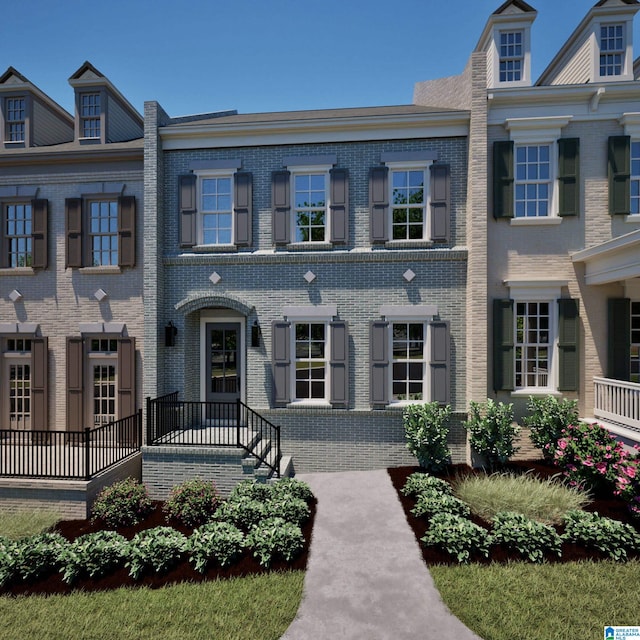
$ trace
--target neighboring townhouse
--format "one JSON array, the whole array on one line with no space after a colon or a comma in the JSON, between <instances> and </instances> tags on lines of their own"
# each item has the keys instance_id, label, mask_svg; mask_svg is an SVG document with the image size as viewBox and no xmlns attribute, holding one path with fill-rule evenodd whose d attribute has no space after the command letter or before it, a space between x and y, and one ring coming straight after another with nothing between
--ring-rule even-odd
<instances>
[{"instance_id":1,"label":"neighboring townhouse","mask_svg":"<svg viewBox=\"0 0 640 640\"><path fill-rule=\"evenodd\" d=\"M143 220L143 119L118 90L87 61L68 79L75 96L75 115L70 114L11 66L0 78L0 298L0 429L66 431L78 431L132 415L142 406L141 359L143 324L143 270L141 225ZM7 462L2 474L13 469Z\"/></svg>"},{"instance_id":2,"label":"neighboring townhouse","mask_svg":"<svg viewBox=\"0 0 640 640\"><path fill-rule=\"evenodd\" d=\"M514 403L517 417L524 414L528 397L549 394L577 399L581 416L603 420L615 434L637 440L640 427L640 84L633 56L633 19L640 6L636 0L601 0L587 14L536 82L531 78L531 59L536 53L532 31L537 12L524 1L507 1L491 15L462 76L416 84L414 102L434 107L443 103L470 110L470 178L468 219L469 279L468 286L469 350L472 358L467 373L476 379L467 384L470 401L492 397Z\"/></svg>"},{"instance_id":3,"label":"neighboring townhouse","mask_svg":"<svg viewBox=\"0 0 640 640\"><path fill-rule=\"evenodd\" d=\"M466 409L466 230L468 113L464 110L409 105L371 108L252 114L221 113L189 118L169 119L156 102L145 105L145 298L146 318L145 395L154 397L178 391L183 411L193 411L195 403L240 401L281 428L281 451L293 457L297 472L376 468L413 462L405 444L401 410L408 402L434 400L451 404L456 412L451 439L455 460L465 460L466 444L459 420ZM168 463L195 453L165 440L166 447L145 447L142 473L150 486L181 474ZM203 415L201 425L235 423L233 406L224 416Z\"/></svg>"}]
</instances>

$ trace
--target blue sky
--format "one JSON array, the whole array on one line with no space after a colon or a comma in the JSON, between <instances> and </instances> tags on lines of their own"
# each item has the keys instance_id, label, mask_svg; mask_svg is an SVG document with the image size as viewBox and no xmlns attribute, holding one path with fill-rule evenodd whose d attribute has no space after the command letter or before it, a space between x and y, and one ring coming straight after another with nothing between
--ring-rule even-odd
<instances>
[{"instance_id":1,"label":"blue sky","mask_svg":"<svg viewBox=\"0 0 640 640\"><path fill-rule=\"evenodd\" d=\"M489 15L501 5L501 0L321 0L190 0L109 0L98 5L82 0L21 0L20 21L6 20L0 40L0 72L11 65L68 110L72 110L73 92L66 79L87 59L111 80L140 112L145 100L157 100L171 116L237 108L240 113L321 108L386 105L411 103L414 82L461 73ZM529 0L539 13L533 28L533 74L536 79L596 0ZM640 16L635 27L636 57L640 49ZM23 19L29 24L28 37L21 25Z\"/></svg>"}]
</instances>

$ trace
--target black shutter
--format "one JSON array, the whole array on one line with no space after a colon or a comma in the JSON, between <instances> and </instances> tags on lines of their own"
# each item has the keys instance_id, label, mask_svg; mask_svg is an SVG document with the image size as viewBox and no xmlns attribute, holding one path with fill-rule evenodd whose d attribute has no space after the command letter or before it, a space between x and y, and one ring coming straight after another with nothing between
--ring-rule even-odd
<instances>
[{"instance_id":1,"label":"black shutter","mask_svg":"<svg viewBox=\"0 0 640 640\"><path fill-rule=\"evenodd\" d=\"M630 348L631 344L630 323L630 298L614 298L608 300L608 315L607 338L608 347L607 358L607 377L612 379L628 381L630 377Z\"/></svg>"},{"instance_id":2,"label":"black shutter","mask_svg":"<svg viewBox=\"0 0 640 640\"><path fill-rule=\"evenodd\" d=\"M348 323L341 321L330 322L331 335L330 382L330 401L332 405L346 408L349 403L349 340Z\"/></svg>"},{"instance_id":3,"label":"black shutter","mask_svg":"<svg viewBox=\"0 0 640 640\"><path fill-rule=\"evenodd\" d=\"M514 215L514 160L513 155L514 145L512 141L495 141L493 145L493 209L495 218L512 218Z\"/></svg>"},{"instance_id":4,"label":"black shutter","mask_svg":"<svg viewBox=\"0 0 640 640\"><path fill-rule=\"evenodd\" d=\"M558 178L559 184L559 216L574 216L578 215L580 205L579 170L579 138L562 138L558 140L559 166Z\"/></svg>"},{"instance_id":5,"label":"black shutter","mask_svg":"<svg viewBox=\"0 0 640 640\"><path fill-rule=\"evenodd\" d=\"M431 207L431 221L429 233L430 240L440 242L448 242L449 238L450 214L450 166L436 163L431 165L430 169L431 181L430 197Z\"/></svg>"},{"instance_id":6,"label":"black shutter","mask_svg":"<svg viewBox=\"0 0 640 640\"><path fill-rule=\"evenodd\" d=\"M117 354L118 358L117 363L118 372L117 381L118 405L118 416L120 419L128 417L134 414L136 410L135 357L135 338L126 337L118 339L117 348Z\"/></svg>"},{"instance_id":7,"label":"black shutter","mask_svg":"<svg viewBox=\"0 0 640 640\"><path fill-rule=\"evenodd\" d=\"M611 136L608 141L608 175L609 197L609 212L611 215L626 214L630 213L630 136Z\"/></svg>"},{"instance_id":8,"label":"black shutter","mask_svg":"<svg viewBox=\"0 0 640 640\"><path fill-rule=\"evenodd\" d=\"M197 244L196 229L197 199L197 176L194 174L179 175L179 191L180 243L180 247L191 247Z\"/></svg>"},{"instance_id":9,"label":"black shutter","mask_svg":"<svg viewBox=\"0 0 640 640\"><path fill-rule=\"evenodd\" d=\"M32 348L31 353L31 426L32 430L40 431L48 429L48 340L45 336L44 338L33 338L31 341Z\"/></svg>"},{"instance_id":10,"label":"black shutter","mask_svg":"<svg viewBox=\"0 0 640 640\"><path fill-rule=\"evenodd\" d=\"M371 243L384 242L388 241L388 227L389 205L388 168L383 166L379 166L370 168L369 181L370 234Z\"/></svg>"},{"instance_id":11,"label":"black shutter","mask_svg":"<svg viewBox=\"0 0 640 640\"><path fill-rule=\"evenodd\" d=\"M494 355L493 378L493 390L514 390L514 318L513 299L494 299L493 304L493 351Z\"/></svg>"},{"instance_id":12,"label":"black shutter","mask_svg":"<svg viewBox=\"0 0 640 640\"><path fill-rule=\"evenodd\" d=\"M118 265L121 267L135 267L136 253L135 247L136 239L136 201L134 196L122 196L118 198Z\"/></svg>"},{"instance_id":13,"label":"black shutter","mask_svg":"<svg viewBox=\"0 0 640 640\"><path fill-rule=\"evenodd\" d=\"M373 405L385 405L389 403L389 387L388 372L389 366L388 339L389 323L386 321L373 321L370 326L370 403Z\"/></svg>"},{"instance_id":14,"label":"black shutter","mask_svg":"<svg viewBox=\"0 0 640 640\"><path fill-rule=\"evenodd\" d=\"M559 378L558 391L577 391L579 387L579 311L579 301L575 299L558 299L559 325L558 345L559 349Z\"/></svg>"},{"instance_id":15,"label":"black shutter","mask_svg":"<svg viewBox=\"0 0 640 640\"><path fill-rule=\"evenodd\" d=\"M252 174L248 172L236 172L234 179L234 204L235 226L235 245L250 246L252 243Z\"/></svg>"},{"instance_id":16,"label":"black shutter","mask_svg":"<svg viewBox=\"0 0 640 640\"><path fill-rule=\"evenodd\" d=\"M330 238L331 242L344 244L348 242L349 214L349 177L347 169L332 169L330 172L330 183L331 187L330 192L331 197L330 202L330 227L331 231Z\"/></svg>"},{"instance_id":17,"label":"black shutter","mask_svg":"<svg viewBox=\"0 0 640 640\"><path fill-rule=\"evenodd\" d=\"M83 406L83 381L84 343L82 337L67 337L66 375L67 399L66 414L67 429L71 431L77 431L83 429L84 425Z\"/></svg>"},{"instance_id":18,"label":"black shutter","mask_svg":"<svg viewBox=\"0 0 640 640\"><path fill-rule=\"evenodd\" d=\"M430 396L427 400L437 402L442 405L450 404L450 329L448 321L434 321L429 323L431 333L430 344L430 357L429 361L430 371Z\"/></svg>"},{"instance_id":19,"label":"black shutter","mask_svg":"<svg viewBox=\"0 0 640 640\"><path fill-rule=\"evenodd\" d=\"M31 266L35 269L46 269L48 265L48 200L44 199L34 199L31 204L32 208L32 261Z\"/></svg>"},{"instance_id":20,"label":"black shutter","mask_svg":"<svg viewBox=\"0 0 640 640\"><path fill-rule=\"evenodd\" d=\"M272 358L273 390L274 404L277 406L283 406L290 402L290 378L291 372L290 339L291 323L282 321L274 321L272 324Z\"/></svg>"},{"instance_id":21,"label":"black shutter","mask_svg":"<svg viewBox=\"0 0 640 640\"><path fill-rule=\"evenodd\" d=\"M290 241L291 217L290 210L290 171L273 171L272 176L272 240L274 244L288 244Z\"/></svg>"},{"instance_id":22,"label":"black shutter","mask_svg":"<svg viewBox=\"0 0 640 640\"><path fill-rule=\"evenodd\" d=\"M65 202L66 234L66 251L65 268L79 268L83 266L82 217L82 198L67 198Z\"/></svg>"}]
</instances>

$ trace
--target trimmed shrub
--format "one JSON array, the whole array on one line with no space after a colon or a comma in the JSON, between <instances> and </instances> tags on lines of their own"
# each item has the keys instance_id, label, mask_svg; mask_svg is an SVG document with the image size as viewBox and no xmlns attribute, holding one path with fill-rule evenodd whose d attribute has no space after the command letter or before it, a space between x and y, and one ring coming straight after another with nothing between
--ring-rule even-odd
<instances>
[{"instance_id":1,"label":"trimmed shrub","mask_svg":"<svg viewBox=\"0 0 640 640\"><path fill-rule=\"evenodd\" d=\"M247 498L260 501L267 501L272 495L274 485L270 485L265 483L259 483L254 480L248 479L239 482L230 493L229 500L233 501L238 498Z\"/></svg>"},{"instance_id":2,"label":"trimmed shrub","mask_svg":"<svg viewBox=\"0 0 640 640\"><path fill-rule=\"evenodd\" d=\"M437 401L421 404L412 404L403 409L403 422L406 440L406 445L410 452L417 458L419 465L429 471L438 471L445 467L451 460L450 451L447 442L451 409L450 405L442 406Z\"/></svg>"},{"instance_id":3,"label":"trimmed shrub","mask_svg":"<svg viewBox=\"0 0 640 640\"><path fill-rule=\"evenodd\" d=\"M16 562L17 543L10 539L4 537L0 537L0 587L10 582L13 578L15 574Z\"/></svg>"},{"instance_id":4,"label":"trimmed shrub","mask_svg":"<svg viewBox=\"0 0 640 640\"><path fill-rule=\"evenodd\" d=\"M188 540L186 549L190 556L190 561L198 572L204 573L208 565L213 562L223 567L231 564L243 551L245 538L242 532L232 524L225 522L211 522L196 529Z\"/></svg>"},{"instance_id":5,"label":"trimmed shrub","mask_svg":"<svg viewBox=\"0 0 640 640\"><path fill-rule=\"evenodd\" d=\"M524 425L530 429L530 437L535 447L541 450L545 459L550 461L554 459L558 441L562 436L562 431L570 425L578 423L577 401L566 399L559 400L552 395L542 397L530 397L527 404L530 415L523 419Z\"/></svg>"},{"instance_id":6,"label":"trimmed shrub","mask_svg":"<svg viewBox=\"0 0 640 640\"><path fill-rule=\"evenodd\" d=\"M489 468L493 470L505 464L518 450L513 443L520 428L513 420L513 404L495 403L491 398L485 403L470 402L469 419L463 423L470 436L470 444L475 451L486 459Z\"/></svg>"},{"instance_id":7,"label":"trimmed shrub","mask_svg":"<svg viewBox=\"0 0 640 640\"><path fill-rule=\"evenodd\" d=\"M281 517L287 521L299 525L303 524L310 516L310 510L307 504L304 500L289 495L283 494L283 495L275 497L265 503L265 514L267 517L276 516Z\"/></svg>"},{"instance_id":8,"label":"trimmed shrub","mask_svg":"<svg viewBox=\"0 0 640 640\"><path fill-rule=\"evenodd\" d=\"M129 569L129 574L135 579L139 579L146 569L151 569L157 573L165 572L179 561L187 545L187 538L181 533L170 527L160 526L137 533L129 544L129 559L126 565Z\"/></svg>"},{"instance_id":9,"label":"trimmed shrub","mask_svg":"<svg viewBox=\"0 0 640 640\"><path fill-rule=\"evenodd\" d=\"M532 562L542 562L546 552L552 552L560 557L562 540L553 527L531 519L519 513L511 512L500 512L492 519L493 527L490 537L491 544L505 544L519 553L526 559Z\"/></svg>"},{"instance_id":10,"label":"trimmed shrub","mask_svg":"<svg viewBox=\"0 0 640 640\"><path fill-rule=\"evenodd\" d=\"M69 543L62 553L61 562L63 569L63 581L71 583L81 576L86 575L92 578L102 576L123 564L128 556L129 542L121 535L115 532L107 530L86 534L79 537L73 542Z\"/></svg>"},{"instance_id":11,"label":"trimmed shrub","mask_svg":"<svg viewBox=\"0 0 640 640\"><path fill-rule=\"evenodd\" d=\"M470 516L470 509L467 504L452 495L444 494L423 493L418 495L415 507L410 511L415 517L429 516L441 513L448 513L458 515L466 518Z\"/></svg>"},{"instance_id":12,"label":"trimmed shrub","mask_svg":"<svg viewBox=\"0 0 640 640\"><path fill-rule=\"evenodd\" d=\"M272 498L276 498L281 495L290 495L294 497L308 502L312 500L314 496L308 484L296 478L282 478L270 486L270 493Z\"/></svg>"},{"instance_id":13,"label":"trimmed shrub","mask_svg":"<svg viewBox=\"0 0 640 640\"><path fill-rule=\"evenodd\" d=\"M173 487L169 496L163 507L167 520L174 518L186 526L191 527L199 526L210 520L220 501L218 492L214 483L198 479L194 479Z\"/></svg>"},{"instance_id":14,"label":"trimmed shrub","mask_svg":"<svg viewBox=\"0 0 640 640\"><path fill-rule=\"evenodd\" d=\"M451 485L446 481L424 473L419 472L415 472L408 477L401 491L402 494L408 496L414 495L415 496L425 493L442 493L452 495L452 490Z\"/></svg>"},{"instance_id":15,"label":"trimmed shrub","mask_svg":"<svg viewBox=\"0 0 640 640\"><path fill-rule=\"evenodd\" d=\"M152 502L144 485L131 477L104 488L99 494L92 507L92 521L100 520L112 527L135 525L145 518L152 510Z\"/></svg>"},{"instance_id":16,"label":"trimmed shrub","mask_svg":"<svg viewBox=\"0 0 640 640\"><path fill-rule=\"evenodd\" d=\"M487 531L466 518L450 513L437 513L430 521L429 528L421 539L425 546L437 546L442 548L452 556L456 558L459 563L468 563L472 553L479 553L486 557L488 556L489 540Z\"/></svg>"},{"instance_id":17,"label":"trimmed shrub","mask_svg":"<svg viewBox=\"0 0 640 640\"><path fill-rule=\"evenodd\" d=\"M14 574L26 581L45 576L59 569L61 565L64 551L68 544L67 540L58 533L44 533L24 538L16 542L15 555Z\"/></svg>"},{"instance_id":18,"label":"trimmed shrub","mask_svg":"<svg viewBox=\"0 0 640 640\"><path fill-rule=\"evenodd\" d=\"M248 496L229 497L231 498L221 504L214 514L213 519L220 522L227 522L246 532L253 526L265 518L267 514L265 503L252 498Z\"/></svg>"},{"instance_id":19,"label":"trimmed shrub","mask_svg":"<svg viewBox=\"0 0 640 640\"><path fill-rule=\"evenodd\" d=\"M304 543L304 538L300 527L279 517L272 517L263 520L253 527L246 538L246 546L251 549L253 554L263 566L269 566L274 558L280 557L289 562L302 550Z\"/></svg>"}]
</instances>

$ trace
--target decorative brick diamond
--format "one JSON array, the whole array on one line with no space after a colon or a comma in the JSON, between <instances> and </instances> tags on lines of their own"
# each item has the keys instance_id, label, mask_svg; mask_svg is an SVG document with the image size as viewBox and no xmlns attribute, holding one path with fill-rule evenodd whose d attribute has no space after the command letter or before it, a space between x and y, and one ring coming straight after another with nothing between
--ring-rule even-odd
<instances>
[{"instance_id":1,"label":"decorative brick diamond","mask_svg":"<svg viewBox=\"0 0 640 640\"><path fill-rule=\"evenodd\" d=\"M218 273L214 271L209 278L211 282L215 285L219 283L222 279L222 277Z\"/></svg>"},{"instance_id":2,"label":"decorative brick diamond","mask_svg":"<svg viewBox=\"0 0 640 640\"><path fill-rule=\"evenodd\" d=\"M309 283L313 282L316 278L316 275L310 270L305 273L303 277Z\"/></svg>"},{"instance_id":3,"label":"decorative brick diamond","mask_svg":"<svg viewBox=\"0 0 640 640\"><path fill-rule=\"evenodd\" d=\"M101 288L94 293L94 297L100 302L104 300L108 297L108 294Z\"/></svg>"},{"instance_id":4,"label":"decorative brick diamond","mask_svg":"<svg viewBox=\"0 0 640 640\"><path fill-rule=\"evenodd\" d=\"M9 295L10 300L15 303L23 298L23 295L16 289L14 289Z\"/></svg>"},{"instance_id":5,"label":"decorative brick diamond","mask_svg":"<svg viewBox=\"0 0 640 640\"><path fill-rule=\"evenodd\" d=\"M411 282L416 276L416 275L411 269L407 269L403 274L404 279L408 282Z\"/></svg>"}]
</instances>

